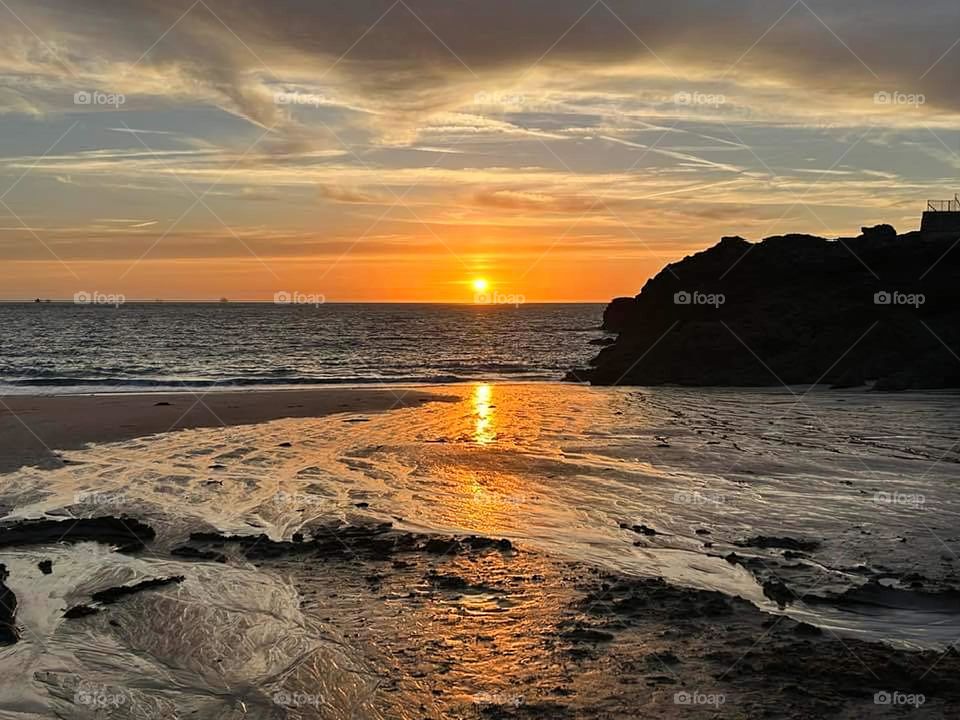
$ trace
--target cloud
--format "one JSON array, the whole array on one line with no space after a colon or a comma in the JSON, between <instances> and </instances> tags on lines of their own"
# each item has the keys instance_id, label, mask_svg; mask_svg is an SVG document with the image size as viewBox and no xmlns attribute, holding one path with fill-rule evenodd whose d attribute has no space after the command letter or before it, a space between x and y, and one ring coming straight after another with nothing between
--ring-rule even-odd
<instances>
[{"instance_id":1,"label":"cloud","mask_svg":"<svg viewBox=\"0 0 960 720\"><path fill-rule=\"evenodd\" d=\"M595 212L607 209L601 197L553 196L542 193L518 190L501 189L481 191L472 197L473 202L479 206L499 209L544 212L577 213Z\"/></svg>"},{"instance_id":2,"label":"cloud","mask_svg":"<svg viewBox=\"0 0 960 720\"><path fill-rule=\"evenodd\" d=\"M355 116L352 122L396 138L434 114L467 106L478 93L499 97L526 83L575 86L592 68L640 91L651 77L680 91L709 93L712 84L727 84L753 94L786 87L836 105L898 117L911 108L873 106L874 92L923 93L927 104L917 112L960 111L960 98L952 84L960 65L960 49L946 52L954 42L960 9L953 0L927 0L921 11L896 0L809 1L787 8L761 0L678 0L668 5L648 0L611 0L593 5L587 0L494 0L454 3L444 0L365 0L317 4L294 0L128 0L36 0L20 14L32 32L12 20L4 24L0 71L16 78L14 106L28 113L49 105L59 87L92 82L119 92L213 103L263 128L276 128L289 135L287 148L305 146L317 141L310 124L275 99L290 83L321 92L330 107Z\"/></svg>"},{"instance_id":3,"label":"cloud","mask_svg":"<svg viewBox=\"0 0 960 720\"><path fill-rule=\"evenodd\" d=\"M381 204L389 201L384 195L353 188L347 188L325 185L320 185L318 191L321 197L335 202L353 204Z\"/></svg>"}]
</instances>

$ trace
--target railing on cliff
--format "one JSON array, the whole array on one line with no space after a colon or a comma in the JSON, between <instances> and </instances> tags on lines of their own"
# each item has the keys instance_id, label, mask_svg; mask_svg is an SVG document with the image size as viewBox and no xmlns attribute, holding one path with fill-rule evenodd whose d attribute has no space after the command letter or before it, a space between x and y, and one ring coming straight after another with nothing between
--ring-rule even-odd
<instances>
[{"instance_id":1,"label":"railing on cliff","mask_svg":"<svg viewBox=\"0 0 960 720\"><path fill-rule=\"evenodd\" d=\"M928 201L927 208L927 212L960 212L960 194L956 194L953 200L932 200Z\"/></svg>"}]
</instances>

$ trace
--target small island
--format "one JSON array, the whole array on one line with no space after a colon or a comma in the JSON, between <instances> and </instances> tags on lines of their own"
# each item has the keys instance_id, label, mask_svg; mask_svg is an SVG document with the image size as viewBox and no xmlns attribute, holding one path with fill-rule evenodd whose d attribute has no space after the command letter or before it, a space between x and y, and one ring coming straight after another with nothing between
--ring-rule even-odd
<instances>
[{"instance_id":1,"label":"small island","mask_svg":"<svg viewBox=\"0 0 960 720\"><path fill-rule=\"evenodd\" d=\"M669 265L648 281L636 297L614 299L605 310L603 330L617 335L584 369L571 370L566 379L600 385L768 386L825 384L839 388L866 386L879 390L960 388L960 250L960 230L912 232L900 235L889 224L864 229L859 237L830 240L808 235L775 236L754 244L740 237L724 237L716 246Z\"/></svg>"}]
</instances>

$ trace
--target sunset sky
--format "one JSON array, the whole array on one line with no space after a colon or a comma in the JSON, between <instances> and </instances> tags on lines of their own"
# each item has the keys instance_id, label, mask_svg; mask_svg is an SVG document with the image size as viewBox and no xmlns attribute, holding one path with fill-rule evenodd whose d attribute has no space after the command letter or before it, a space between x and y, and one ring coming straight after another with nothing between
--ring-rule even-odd
<instances>
[{"instance_id":1,"label":"sunset sky","mask_svg":"<svg viewBox=\"0 0 960 720\"><path fill-rule=\"evenodd\" d=\"M733 234L753 240L780 233L805 232L831 237L858 234L861 225L889 222L902 231L916 228L927 198L953 197L960 160L960 7L955 0L727 0L595 0L1 0L0 25L0 299L68 298L79 291L123 294L130 298L269 300L279 291L323 294L330 301L471 301L475 278L487 278L493 289L535 301L602 301L635 292L663 265Z\"/></svg>"}]
</instances>

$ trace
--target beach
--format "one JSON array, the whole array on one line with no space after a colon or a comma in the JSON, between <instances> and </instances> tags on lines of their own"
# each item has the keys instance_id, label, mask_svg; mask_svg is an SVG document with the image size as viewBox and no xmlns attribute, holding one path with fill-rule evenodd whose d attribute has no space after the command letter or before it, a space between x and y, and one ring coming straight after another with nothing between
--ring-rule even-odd
<instances>
[{"instance_id":1,"label":"beach","mask_svg":"<svg viewBox=\"0 0 960 720\"><path fill-rule=\"evenodd\" d=\"M960 626L955 608L954 497L949 485L956 420L952 395L900 395L880 403L870 392L812 392L801 404L792 392L617 388L597 389L546 383L473 383L436 387L340 388L208 393L201 412L193 394L4 398L8 411L29 413L31 428L58 427L61 434L44 438L57 461L12 455L29 466L4 472L0 557L17 604L18 641L0 652L2 717L112 717L311 718L900 717L920 706L928 716L947 717L960 694L953 643ZM91 412L97 412L97 428L83 427Z\"/></svg>"},{"instance_id":2,"label":"beach","mask_svg":"<svg viewBox=\"0 0 960 720\"><path fill-rule=\"evenodd\" d=\"M0 461L0 473L14 470L24 465L55 466L61 464L56 451L80 448L89 443L111 442L184 429L249 424L284 418L320 417L334 413L385 411L442 398L416 389L398 388L362 389L346 387L295 391L219 392L21 396L0 397L0 443L5 449Z\"/></svg>"}]
</instances>

